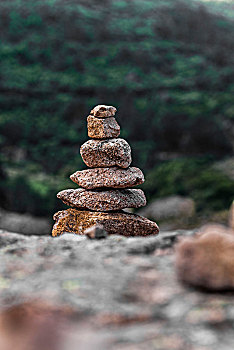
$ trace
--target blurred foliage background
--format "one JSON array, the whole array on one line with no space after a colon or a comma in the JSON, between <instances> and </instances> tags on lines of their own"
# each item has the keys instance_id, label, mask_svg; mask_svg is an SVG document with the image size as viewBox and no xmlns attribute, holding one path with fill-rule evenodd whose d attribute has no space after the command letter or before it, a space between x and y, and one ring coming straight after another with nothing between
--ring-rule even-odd
<instances>
[{"instance_id":1,"label":"blurred foliage background","mask_svg":"<svg viewBox=\"0 0 234 350\"><path fill-rule=\"evenodd\" d=\"M132 147L134 163L145 171L147 181L143 187L149 199L157 198L173 194L188 196L195 200L197 213L210 213L227 209L234 197L234 175L226 171L226 166L218 166L225 159L232 159L234 148L234 2L209 1L141 0L0 0L0 185L1 189L0 206L9 210L47 216L63 206L56 199L56 191L74 186L68 178L71 173L85 167L79 155L79 147L87 139L86 118L92 107L97 104L111 104L120 109L117 118L122 128L122 137L126 138Z\"/></svg>"}]
</instances>

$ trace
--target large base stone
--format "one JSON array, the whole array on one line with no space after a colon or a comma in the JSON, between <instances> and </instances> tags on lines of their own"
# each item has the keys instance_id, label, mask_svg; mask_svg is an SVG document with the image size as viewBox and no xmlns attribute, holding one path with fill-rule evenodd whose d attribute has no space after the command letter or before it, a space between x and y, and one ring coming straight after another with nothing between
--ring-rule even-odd
<instances>
[{"instance_id":1,"label":"large base stone","mask_svg":"<svg viewBox=\"0 0 234 350\"><path fill-rule=\"evenodd\" d=\"M53 227L52 234L54 237L62 234L66 232L71 232L79 235L83 235L85 230L90 227L94 225L103 225L104 229L110 234L115 234L127 236L142 236L155 235L159 233L159 229L156 223L145 218L135 214L125 213L121 211L117 212L106 213L89 211L72 209L68 209L61 211L57 212L54 216L55 223Z\"/></svg>"}]
</instances>

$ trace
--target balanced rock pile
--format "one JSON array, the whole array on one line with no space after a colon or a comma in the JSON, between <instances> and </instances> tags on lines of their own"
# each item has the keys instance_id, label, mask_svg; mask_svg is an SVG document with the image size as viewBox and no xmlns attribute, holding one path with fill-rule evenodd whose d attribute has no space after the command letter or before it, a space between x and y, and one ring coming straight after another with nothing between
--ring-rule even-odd
<instances>
[{"instance_id":1,"label":"balanced rock pile","mask_svg":"<svg viewBox=\"0 0 234 350\"><path fill-rule=\"evenodd\" d=\"M93 109L87 119L88 129L88 135L91 139L82 145L80 151L83 160L89 169L78 171L70 176L71 180L82 188L64 190L58 193L57 197L61 199L65 204L74 208L57 212L54 216L55 223L52 232L52 236L57 236L66 232L72 232L78 234L83 234L90 227L94 225L102 225L109 234L119 234L127 236L144 236L152 234L157 234L159 230L157 224L141 216L130 213L126 213L121 209L130 208L138 208L146 205L146 199L143 191L139 189L128 189L144 182L144 175L140 169L133 167L129 167L132 161L131 154L131 149L128 143L123 139L118 137L120 133L120 127L115 118L116 108L111 106L99 105Z\"/></svg>"}]
</instances>

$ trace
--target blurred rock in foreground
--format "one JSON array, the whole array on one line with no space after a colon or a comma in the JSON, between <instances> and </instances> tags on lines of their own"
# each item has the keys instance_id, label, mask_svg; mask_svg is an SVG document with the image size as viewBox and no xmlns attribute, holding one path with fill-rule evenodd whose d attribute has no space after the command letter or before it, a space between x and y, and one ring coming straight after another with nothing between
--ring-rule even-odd
<instances>
[{"instance_id":1,"label":"blurred rock in foreground","mask_svg":"<svg viewBox=\"0 0 234 350\"><path fill-rule=\"evenodd\" d=\"M157 199L153 201L148 205L144 208L138 211L139 214L148 218L152 220L158 221L161 229L167 230L176 229L179 227L183 227L183 225L187 225L189 220L195 213L195 205L194 201L190 198L183 197L179 196L171 196L163 198Z\"/></svg>"},{"instance_id":2,"label":"blurred rock in foreground","mask_svg":"<svg viewBox=\"0 0 234 350\"><path fill-rule=\"evenodd\" d=\"M89 240L84 236L65 234L58 238L47 236L29 236L9 233L0 229L0 313L17 327L11 334L10 340L16 339L13 349L22 350L32 350L24 347L24 340L32 338L36 345L33 350L61 350L78 350L190 350L233 350L234 338L233 328L234 320L233 293L203 293L191 288L185 288L177 279L175 268L174 243L183 237L192 237L196 231L181 231L162 232L158 236L130 238L116 235L112 235L103 240ZM68 315L64 306L69 308L73 311ZM42 301L39 305L34 303L38 298ZM57 337L60 343L57 348ZM211 254L219 254L213 250ZM8 350L5 346L0 350ZM4 339L0 335L0 341ZM35 329L34 333L29 331Z\"/></svg>"},{"instance_id":3,"label":"blurred rock in foreground","mask_svg":"<svg viewBox=\"0 0 234 350\"><path fill-rule=\"evenodd\" d=\"M234 215L234 204L232 203L229 213L229 227L217 224L208 224L202 227L198 233L193 237L189 238L182 238L176 248L176 262L177 274L180 280L187 284L191 285L195 287L202 288L213 291L221 291L234 290L234 227L233 223Z\"/></svg>"},{"instance_id":4,"label":"blurred rock in foreground","mask_svg":"<svg viewBox=\"0 0 234 350\"><path fill-rule=\"evenodd\" d=\"M48 219L35 217L29 214L21 214L0 209L0 228L8 231L15 232L23 234L32 235L47 235L50 233L52 225Z\"/></svg>"},{"instance_id":5,"label":"blurred rock in foreground","mask_svg":"<svg viewBox=\"0 0 234 350\"><path fill-rule=\"evenodd\" d=\"M234 290L234 231L221 225L209 225L201 229L201 231L197 237L183 239L178 245L176 251L176 262L178 277L182 281L193 286L215 291L220 290Z\"/></svg>"},{"instance_id":6,"label":"blurred rock in foreground","mask_svg":"<svg viewBox=\"0 0 234 350\"><path fill-rule=\"evenodd\" d=\"M46 350L66 350L61 344L65 335L64 328L68 326L68 319L73 313L67 307L57 307L54 305L43 302L38 300L39 301L33 301L17 304L7 308L0 313L0 349L5 350L11 350L17 348L17 350L37 350L41 349Z\"/></svg>"}]
</instances>

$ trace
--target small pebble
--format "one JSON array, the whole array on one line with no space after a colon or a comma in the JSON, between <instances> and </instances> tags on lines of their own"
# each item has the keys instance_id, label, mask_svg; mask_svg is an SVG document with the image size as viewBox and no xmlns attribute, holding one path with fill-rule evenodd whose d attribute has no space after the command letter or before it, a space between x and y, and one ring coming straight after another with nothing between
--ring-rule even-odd
<instances>
[{"instance_id":1,"label":"small pebble","mask_svg":"<svg viewBox=\"0 0 234 350\"><path fill-rule=\"evenodd\" d=\"M95 225L87 229L84 233L89 239L103 239L107 237L108 235L103 226L101 225Z\"/></svg>"}]
</instances>

